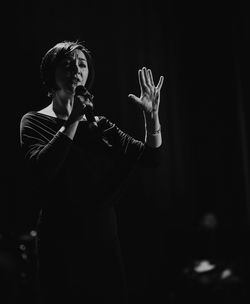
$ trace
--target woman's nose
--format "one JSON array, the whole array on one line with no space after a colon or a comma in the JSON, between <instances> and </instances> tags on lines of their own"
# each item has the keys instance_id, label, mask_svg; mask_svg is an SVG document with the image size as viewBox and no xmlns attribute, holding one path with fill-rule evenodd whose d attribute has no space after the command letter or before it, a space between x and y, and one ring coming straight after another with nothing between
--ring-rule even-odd
<instances>
[{"instance_id":1,"label":"woman's nose","mask_svg":"<svg viewBox=\"0 0 250 304\"><path fill-rule=\"evenodd\" d=\"M78 64L77 63L73 63L75 64L72 64L71 69L72 73L76 74L80 72L80 68Z\"/></svg>"},{"instance_id":2,"label":"woman's nose","mask_svg":"<svg viewBox=\"0 0 250 304\"><path fill-rule=\"evenodd\" d=\"M71 71L73 74L77 74L78 70L77 66L76 65L72 65Z\"/></svg>"}]
</instances>

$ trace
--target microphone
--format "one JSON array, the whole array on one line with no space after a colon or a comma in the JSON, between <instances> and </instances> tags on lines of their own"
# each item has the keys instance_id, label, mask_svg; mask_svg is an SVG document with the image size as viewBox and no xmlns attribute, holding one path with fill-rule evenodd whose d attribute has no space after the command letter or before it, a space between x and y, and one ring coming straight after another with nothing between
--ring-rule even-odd
<instances>
[{"instance_id":1,"label":"microphone","mask_svg":"<svg viewBox=\"0 0 250 304\"><path fill-rule=\"evenodd\" d=\"M84 113L88 122L89 122L89 127L91 128L95 127L96 129L98 126L96 122L95 117L93 112L93 108L91 105L87 104L84 110ZM82 85L80 85L76 87L75 91L75 95L79 95L92 101L92 100L94 96L90 94L88 90Z\"/></svg>"}]
</instances>

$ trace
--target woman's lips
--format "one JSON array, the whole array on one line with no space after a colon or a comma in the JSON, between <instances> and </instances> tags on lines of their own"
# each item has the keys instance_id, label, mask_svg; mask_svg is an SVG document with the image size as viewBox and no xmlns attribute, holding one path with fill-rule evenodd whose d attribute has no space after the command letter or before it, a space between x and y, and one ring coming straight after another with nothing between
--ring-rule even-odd
<instances>
[{"instance_id":1,"label":"woman's lips","mask_svg":"<svg viewBox=\"0 0 250 304\"><path fill-rule=\"evenodd\" d=\"M72 81L72 83L80 83L82 81L78 78L73 78Z\"/></svg>"}]
</instances>

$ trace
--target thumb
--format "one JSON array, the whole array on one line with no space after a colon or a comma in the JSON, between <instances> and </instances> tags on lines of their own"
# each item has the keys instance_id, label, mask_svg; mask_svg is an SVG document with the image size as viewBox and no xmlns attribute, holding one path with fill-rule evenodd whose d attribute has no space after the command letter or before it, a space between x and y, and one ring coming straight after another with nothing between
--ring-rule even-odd
<instances>
[{"instance_id":1,"label":"thumb","mask_svg":"<svg viewBox=\"0 0 250 304\"><path fill-rule=\"evenodd\" d=\"M141 102L140 98L139 98L133 94L129 94L128 97L132 99L135 103L140 104L141 104Z\"/></svg>"}]
</instances>

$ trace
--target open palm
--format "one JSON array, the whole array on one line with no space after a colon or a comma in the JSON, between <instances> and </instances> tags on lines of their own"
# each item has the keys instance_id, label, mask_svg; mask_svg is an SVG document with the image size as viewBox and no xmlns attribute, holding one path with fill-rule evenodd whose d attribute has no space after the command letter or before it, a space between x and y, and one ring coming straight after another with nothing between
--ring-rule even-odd
<instances>
[{"instance_id":1,"label":"open palm","mask_svg":"<svg viewBox=\"0 0 250 304\"><path fill-rule=\"evenodd\" d=\"M165 77L161 76L157 85L158 86L155 86L152 73L150 69L147 69L144 67L138 71L138 76L140 87L141 93L140 97L138 97L133 94L129 94L129 97L131 97L141 109L147 113L153 115L154 113L158 113L160 101L160 92L163 82L164 78Z\"/></svg>"}]
</instances>

